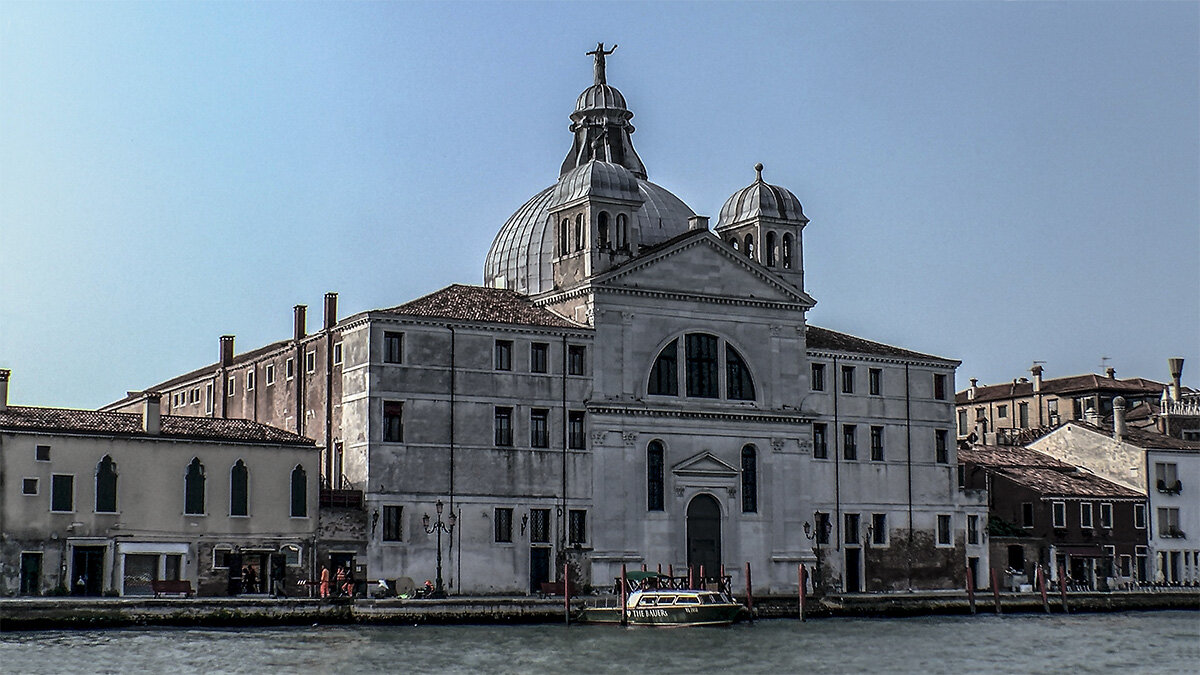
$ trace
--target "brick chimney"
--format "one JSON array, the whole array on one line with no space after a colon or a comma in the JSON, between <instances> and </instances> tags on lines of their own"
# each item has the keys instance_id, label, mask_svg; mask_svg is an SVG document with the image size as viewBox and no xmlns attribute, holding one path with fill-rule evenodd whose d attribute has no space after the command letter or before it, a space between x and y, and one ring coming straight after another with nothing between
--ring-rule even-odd
<instances>
[{"instance_id":1,"label":"brick chimney","mask_svg":"<svg viewBox=\"0 0 1200 675\"><path fill-rule=\"evenodd\" d=\"M234 353L234 335L224 335L220 337L220 366L227 367L232 365Z\"/></svg>"},{"instance_id":2,"label":"brick chimney","mask_svg":"<svg viewBox=\"0 0 1200 675\"><path fill-rule=\"evenodd\" d=\"M1091 402L1091 399L1087 399L1087 407L1084 414L1084 419L1088 424L1099 427L1100 423L1100 417L1098 412Z\"/></svg>"},{"instance_id":3,"label":"brick chimney","mask_svg":"<svg viewBox=\"0 0 1200 675\"><path fill-rule=\"evenodd\" d=\"M337 300L338 294L335 292L327 292L324 297L324 328L328 330L334 326L337 322Z\"/></svg>"},{"instance_id":4,"label":"brick chimney","mask_svg":"<svg viewBox=\"0 0 1200 675\"><path fill-rule=\"evenodd\" d=\"M298 341L302 340L306 335L306 305L299 304L294 306L294 339Z\"/></svg>"},{"instance_id":5,"label":"brick chimney","mask_svg":"<svg viewBox=\"0 0 1200 675\"><path fill-rule=\"evenodd\" d=\"M976 378L970 378L970 386L967 392L969 400L973 400L976 396L978 379Z\"/></svg>"},{"instance_id":6,"label":"brick chimney","mask_svg":"<svg viewBox=\"0 0 1200 675\"><path fill-rule=\"evenodd\" d=\"M1177 401L1181 400L1181 378L1184 359L1180 357L1168 358L1169 371L1171 376L1171 394L1172 400Z\"/></svg>"},{"instance_id":7,"label":"brick chimney","mask_svg":"<svg viewBox=\"0 0 1200 675\"><path fill-rule=\"evenodd\" d=\"M1122 396L1116 396L1113 401L1113 438L1119 441L1124 439L1126 433L1126 401Z\"/></svg>"},{"instance_id":8,"label":"brick chimney","mask_svg":"<svg viewBox=\"0 0 1200 675\"><path fill-rule=\"evenodd\" d=\"M8 383L11 372L9 369L0 369L0 412L6 411L8 406Z\"/></svg>"},{"instance_id":9,"label":"brick chimney","mask_svg":"<svg viewBox=\"0 0 1200 675\"><path fill-rule=\"evenodd\" d=\"M1040 393L1042 386L1042 379L1043 367L1039 364L1034 364L1030 370L1033 377L1033 393Z\"/></svg>"},{"instance_id":10,"label":"brick chimney","mask_svg":"<svg viewBox=\"0 0 1200 675\"><path fill-rule=\"evenodd\" d=\"M689 230L705 230L709 229L709 217L707 216L693 215L688 218Z\"/></svg>"}]
</instances>

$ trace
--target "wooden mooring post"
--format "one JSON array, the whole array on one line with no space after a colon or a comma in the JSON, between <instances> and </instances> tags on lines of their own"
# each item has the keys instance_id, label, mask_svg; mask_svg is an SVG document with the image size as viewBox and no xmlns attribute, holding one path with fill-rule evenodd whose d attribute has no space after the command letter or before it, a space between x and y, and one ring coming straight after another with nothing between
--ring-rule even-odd
<instances>
[{"instance_id":1,"label":"wooden mooring post","mask_svg":"<svg viewBox=\"0 0 1200 675\"><path fill-rule=\"evenodd\" d=\"M974 574L971 568L967 566L966 571L966 588L969 602L970 612L972 615L976 614L975 583Z\"/></svg>"},{"instance_id":2,"label":"wooden mooring post","mask_svg":"<svg viewBox=\"0 0 1200 675\"><path fill-rule=\"evenodd\" d=\"M997 573L995 568L992 567L990 576L994 602L995 614L1002 614L1000 596L1000 591L997 579Z\"/></svg>"},{"instance_id":3,"label":"wooden mooring post","mask_svg":"<svg viewBox=\"0 0 1200 675\"><path fill-rule=\"evenodd\" d=\"M621 626L628 626L627 609L627 596L628 592L626 564L623 562L621 570L621 591L620 595L621 609Z\"/></svg>"},{"instance_id":4,"label":"wooden mooring post","mask_svg":"<svg viewBox=\"0 0 1200 675\"><path fill-rule=\"evenodd\" d=\"M1058 577L1060 590L1062 609L1064 614L1069 613L1067 594L1065 568L1061 563L1058 567Z\"/></svg>"},{"instance_id":5,"label":"wooden mooring post","mask_svg":"<svg viewBox=\"0 0 1200 675\"><path fill-rule=\"evenodd\" d=\"M747 607L750 613L749 621L753 623L754 617L754 613L752 587L751 567L748 561L745 563L746 581Z\"/></svg>"},{"instance_id":6,"label":"wooden mooring post","mask_svg":"<svg viewBox=\"0 0 1200 675\"><path fill-rule=\"evenodd\" d=\"M1045 613L1049 614L1050 610L1048 600L1045 573L1044 568L1039 564L1037 568L1037 575L1040 593L1044 611Z\"/></svg>"},{"instance_id":7,"label":"wooden mooring post","mask_svg":"<svg viewBox=\"0 0 1200 675\"><path fill-rule=\"evenodd\" d=\"M806 621L805 609L806 601L806 570L803 564L798 565L798 614L802 623Z\"/></svg>"},{"instance_id":8,"label":"wooden mooring post","mask_svg":"<svg viewBox=\"0 0 1200 675\"><path fill-rule=\"evenodd\" d=\"M570 588L569 563L564 563L563 567L564 611L564 617L565 625L570 626L570 597L571 599Z\"/></svg>"}]
</instances>

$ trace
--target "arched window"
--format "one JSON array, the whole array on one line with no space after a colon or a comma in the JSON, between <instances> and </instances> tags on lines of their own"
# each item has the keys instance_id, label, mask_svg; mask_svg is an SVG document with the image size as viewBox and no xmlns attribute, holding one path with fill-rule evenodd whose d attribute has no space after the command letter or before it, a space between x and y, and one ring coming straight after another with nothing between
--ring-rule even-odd
<instances>
[{"instance_id":1,"label":"arched window","mask_svg":"<svg viewBox=\"0 0 1200 675\"><path fill-rule=\"evenodd\" d=\"M776 263L776 236L775 232L768 232L766 236L765 249L766 265L770 267L774 267Z\"/></svg>"},{"instance_id":2,"label":"arched window","mask_svg":"<svg viewBox=\"0 0 1200 675\"><path fill-rule=\"evenodd\" d=\"M791 269L793 265L793 239L791 233L784 233L782 240L782 267L785 269Z\"/></svg>"},{"instance_id":3,"label":"arched window","mask_svg":"<svg viewBox=\"0 0 1200 675\"><path fill-rule=\"evenodd\" d=\"M656 440L650 442L647 449L647 503L649 511L663 511L665 507L664 498L664 448L662 443Z\"/></svg>"},{"instance_id":4,"label":"arched window","mask_svg":"<svg viewBox=\"0 0 1200 675\"><path fill-rule=\"evenodd\" d=\"M617 214L616 247L620 250L627 250L629 247L629 235L626 214Z\"/></svg>"},{"instance_id":5,"label":"arched window","mask_svg":"<svg viewBox=\"0 0 1200 675\"><path fill-rule=\"evenodd\" d=\"M742 511L748 513L757 512L757 481L756 450L755 446L749 444L743 447L741 455L742 483Z\"/></svg>"},{"instance_id":6,"label":"arched window","mask_svg":"<svg viewBox=\"0 0 1200 675\"><path fill-rule=\"evenodd\" d=\"M248 469L243 460L239 459L231 469L230 476L230 516L248 516Z\"/></svg>"},{"instance_id":7,"label":"arched window","mask_svg":"<svg viewBox=\"0 0 1200 675\"><path fill-rule=\"evenodd\" d=\"M755 400L755 388L748 368L738 352L727 344L726 348L727 382L727 397L732 400Z\"/></svg>"},{"instance_id":8,"label":"arched window","mask_svg":"<svg viewBox=\"0 0 1200 675\"><path fill-rule=\"evenodd\" d=\"M754 240L752 234L746 234L744 238L744 252L747 257L753 259L754 257Z\"/></svg>"},{"instance_id":9,"label":"arched window","mask_svg":"<svg viewBox=\"0 0 1200 675\"><path fill-rule=\"evenodd\" d=\"M678 396L678 372L677 367L678 359L677 355L678 339L671 341L660 353L653 366L648 387L648 393L654 395L661 395Z\"/></svg>"},{"instance_id":10,"label":"arched window","mask_svg":"<svg viewBox=\"0 0 1200 675\"><path fill-rule=\"evenodd\" d=\"M185 476L185 514L194 515L205 515L205 470L198 458L193 458L187 468Z\"/></svg>"},{"instance_id":11,"label":"arched window","mask_svg":"<svg viewBox=\"0 0 1200 675\"><path fill-rule=\"evenodd\" d=\"M307 517L307 484L306 473L301 465L297 465L293 470L291 474L291 502L290 515L293 517Z\"/></svg>"},{"instance_id":12,"label":"arched window","mask_svg":"<svg viewBox=\"0 0 1200 675\"><path fill-rule=\"evenodd\" d=\"M559 242L558 243L559 255L562 256L570 252L568 237L570 224L569 219L563 218L558 235Z\"/></svg>"},{"instance_id":13,"label":"arched window","mask_svg":"<svg viewBox=\"0 0 1200 675\"><path fill-rule=\"evenodd\" d=\"M732 248L736 251L740 250L741 246L739 240L736 236L730 238L729 242Z\"/></svg>"},{"instance_id":14,"label":"arched window","mask_svg":"<svg viewBox=\"0 0 1200 675\"><path fill-rule=\"evenodd\" d=\"M112 457L107 455L97 464L96 477L95 504L95 511L99 513L115 513L117 509L117 472Z\"/></svg>"},{"instance_id":15,"label":"arched window","mask_svg":"<svg viewBox=\"0 0 1200 675\"><path fill-rule=\"evenodd\" d=\"M719 355L717 346L719 338L708 334L695 333L686 335L686 391L688 397L715 398L719 397L718 380Z\"/></svg>"},{"instance_id":16,"label":"arched window","mask_svg":"<svg viewBox=\"0 0 1200 675\"><path fill-rule=\"evenodd\" d=\"M583 221L583 215L581 214L576 216L575 227L575 250L579 251L583 250L585 243L585 235Z\"/></svg>"},{"instance_id":17,"label":"arched window","mask_svg":"<svg viewBox=\"0 0 1200 675\"><path fill-rule=\"evenodd\" d=\"M598 230L599 248L606 249L610 248L609 233L609 216L607 212L600 212L598 216Z\"/></svg>"}]
</instances>

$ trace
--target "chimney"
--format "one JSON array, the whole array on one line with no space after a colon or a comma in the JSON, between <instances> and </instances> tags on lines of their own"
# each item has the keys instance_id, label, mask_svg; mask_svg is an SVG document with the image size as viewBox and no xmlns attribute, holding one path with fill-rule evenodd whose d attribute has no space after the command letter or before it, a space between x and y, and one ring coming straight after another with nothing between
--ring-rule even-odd
<instances>
[{"instance_id":1,"label":"chimney","mask_svg":"<svg viewBox=\"0 0 1200 675\"><path fill-rule=\"evenodd\" d=\"M294 306L294 339L298 341L302 340L306 335L306 305L299 304Z\"/></svg>"},{"instance_id":2,"label":"chimney","mask_svg":"<svg viewBox=\"0 0 1200 675\"><path fill-rule=\"evenodd\" d=\"M1110 366L1111 367L1106 367L1105 372L1105 376L1109 379L1115 379L1115 368Z\"/></svg>"},{"instance_id":3,"label":"chimney","mask_svg":"<svg viewBox=\"0 0 1200 675\"><path fill-rule=\"evenodd\" d=\"M973 400L976 396L978 379L976 378L970 378L970 386L967 393L969 400Z\"/></svg>"},{"instance_id":4,"label":"chimney","mask_svg":"<svg viewBox=\"0 0 1200 675\"><path fill-rule=\"evenodd\" d=\"M1177 401L1181 400L1181 378L1184 359L1181 357L1168 358L1169 369L1171 377L1171 394L1172 400Z\"/></svg>"},{"instance_id":5,"label":"chimney","mask_svg":"<svg viewBox=\"0 0 1200 675\"><path fill-rule=\"evenodd\" d=\"M8 369L0 369L0 412L6 411L8 406L8 382L11 371Z\"/></svg>"},{"instance_id":6,"label":"chimney","mask_svg":"<svg viewBox=\"0 0 1200 675\"><path fill-rule=\"evenodd\" d=\"M158 392L143 392L143 431L151 435L158 435L161 431L161 404L162 394Z\"/></svg>"},{"instance_id":7,"label":"chimney","mask_svg":"<svg viewBox=\"0 0 1200 675\"><path fill-rule=\"evenodd\" d=\"M707 216L693 215L688 218L689 230L709 230L709 217Z\"/></svg>"},{"instance_id":8,"label":"chimney","mask_svg":"<svg viewBox=\"0 0 1200 675\"><path fill-rule=\"evenodd\" d=\"M324 297L324 328L328 330L334 326L337 322L337 292L327 292Z\"/></svg>"},{"instance_id":9,"label":"chimney","mask_svg":"<svg viewBox=\"0 0 1200 675\"><path fill-rule=\"evenodd\" d=\"M1084 414L1085 423L1086 422L1091 425L1099 427L1100 423L1100 419L1099 414L1094 406L1090 404L1090 399Z\"/></svg>"},{"instance_id":10,"label":"chimney","mask_svg":"<svg viewBox=\"0 0 1200 675\"><path fill-rule=\"evenodd\" d=\"M1125 416L1126 406L1126 401L1122 396L1116 396L1113 401L1113 438L1119 441L1124 439L1126 433L1126 420Z\"/></svg>"},{"instance_id":11,"label":"chimney","mask_svg":"<svg viewBox=\"0 0 1200 675\"><path fill-rule=\"evenodd\" d=\"M234 353L234 335L224 335L220 337L220 366L225 367L232 365Z\"/></svg>"},{"instance_id":12,"label":"chimney","mask_svg":"<svg viewBox=\"0 0 1200 675\"><path fill-rule=\"evenodd\" d=\"M1039 364L1034 364L1030 370L1030 371L1033 376L1033 390L1035 394L1041 392L1043 367Z\"/></svg>"}]
</instances>

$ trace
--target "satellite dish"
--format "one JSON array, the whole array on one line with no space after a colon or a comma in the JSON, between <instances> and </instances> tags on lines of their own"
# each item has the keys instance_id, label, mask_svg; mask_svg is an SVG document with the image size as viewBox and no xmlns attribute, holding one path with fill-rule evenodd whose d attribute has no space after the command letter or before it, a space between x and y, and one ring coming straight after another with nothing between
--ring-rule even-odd
<instances>
[{"instance_id":1,"label":"satellite dish","mask_svg":"<svg viewBox=\"0 0 1200 675\"><path fill-rule=\"evenodd\" d=\"M415 582L409 577L400 577L395 582L395 590L397 597L404 598L408 598L413 596L415 591Z\"/></svg>"}]
</instances>

